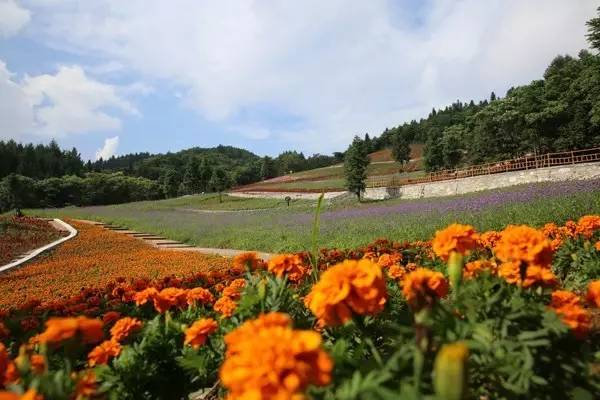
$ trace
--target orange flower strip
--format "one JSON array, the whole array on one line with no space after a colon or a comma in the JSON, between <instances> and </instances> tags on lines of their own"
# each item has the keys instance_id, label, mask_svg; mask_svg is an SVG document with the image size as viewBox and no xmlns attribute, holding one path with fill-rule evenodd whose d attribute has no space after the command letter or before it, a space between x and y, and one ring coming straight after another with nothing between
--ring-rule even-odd
<instances>
[{"instance_id":1,"label":"orange flower strip","mask_svg":"<svg viewBox=\"0 0 600 400\"><path fill-rule=\"evenodd\" d=\"M235 256L233 259L233 265L235 269L243 271L248 270L253 271L260 268L264 265L264 261L258 257L256 252L245 252Z\"/></svg>"},{"instance_id":2,"label":"orange flower strip","mask_svg":"<svg viewBox=\"0 0 600 400\"><path fill-rule=\"evenodd\" d=\"M530 266L549 267L552 260L552 250L548 241L545 237L543 233L533 228L523 225L518 226L510 225L501 232L501 237L494 249L496 257L504 262L512 262L525 263Z\"/></svg>"},{"instance_id":3,"label":"orange flower strip","mask_svg":"<svg viewBox=\"0 0 600 400\"><path fill-rule=\"evenodd\" d=\"M160 278L173 275L182 276L200 273L211 273L230 272L232 260L221 257L204 255L196 252L186 252L156 249L137 239L96 226L68 220L79 232L76 237L60 245L50 255L28 265L24 268L13 269L0 275L0 310L7 310L21 305L32 299L41 299L45 302L59 300L76 295L85 287L102 287L120 278L135 279L142 277L156 276Z\"/></svg>"},{"instance_id":4,"label":"orange flower strip","mask_svg":"<svg viewBox=\"0 0 600 400\"><path fill-rule=\"evenodd\" d=\"M321 347L322 339L317 332L292 329L288 317L277 312L261 316L256 320L248 321L224 337L227 348L225 360L220 371L220 380L229 392L228 399L281 399L302 398L302 394L309 385L323 386L330 382L333 363L330 357Z\"/></svg>"},{"instance_id":5,"label":"orange flower strip","mask_svg":"<svg viewBox=\"0 0 600 400\"><path fill-rule=\"evenodd\" d=\"M414 271L406 275L402 284L402 292L411 307L415 310L419 310L425 307L433 304L448 294L448 282L442 273L424 268L419 268Z\"/></svg>"},{"instance_id":6,"label":"orange flower strip","mask_svg":"<svg viewBox=\"0 0 600 400\"><path fill-rule=\"evenodd\" d=\"M226 296L223 296L217 300L213 306L213 309L224 317L228 318L232 316L236 309L237 305L232 299Z\"/></svg>"},{"instance_id":7,"label":"orange flower strip","mask_svg":"<svg viewBox=\"0 0 600 400\"><path fill-rule=\"evenodd\" d=\"M112 358L117 357L121 353L122 347L117 341L113 340L108 340L103 342L99 345L94 348L88 355L88 363L90 367L107 364Z\"/></svg>"},{"instance_id":8,"label":"orange flower strip","mask_svg":"<svg viewBox=\"0 0 600 400\"><path fill-rule=\"evenodd\" d=\"M577 223L577 232L587 238L590 238L600 227L600 216L594 215L587 215L589 216L584 216L579 219Z\"/></svg>"},{"instance_id":9,"label":"orange flower strip","mask_svg":"<svg viewBox=\"0 0 600 400\"><path fill-rule=\"evenodd\" d=\"M600 307L600 280L595 280L597 281L590 282L588 286L586 299L588 303L596 307Z\"/></svg>"},{"instance_id":10,"label":"orange flower strip","mask_svg":"<svg viewBox=\"0 0 600 400\"><path fill-rule=\"evenodd\" d=\"M470 225L453 224L444 229L436 232L431 244L434 254L446 262L450 256L450 253L455 252L465 255L478 246L478 236L474 228Z\"/></svg>"},{"instance_id":11,"label":"orange flower strip","mask_svg":"<svg viewBox=\"0 0 600 400\"><path fill-rule=\"evenodd\" d=\"M197 288L190 289L187 293L187 301L188 305L199 304L211 304L215 301L214 297L210 291L201 287L195 287Z\"/></svg>"},{"instance_id":12,"label":"orange flower strip","mask_svg":"<svg viewBox=\"0 0 600 400\"><path fill-rule=\"evenodd\" d=\"M185 338L184 343L191 346L195 349L197 349L206 343L207 336L215 332L218 328L217 322L211 318L203 318L193 323L190 327L185 330Z\"/></svg>"},{"instance_id":13,"label":"orange flower strip","mask_svg":"<svg viewBox=\"0 0 600 400\"><path fill-rule=\"evenodd\" d=\"M296 254L283 254L272 257L269 261L267 267L268 271L279 277L286 275L291 282L298 282L304 278L309 272L309 268L305 266L301 257Z\"/></svg>"},{"instance_id":14,"label":"orange flower strip","mask_svg":"<svg viewBox=\"0 0 600 400\"><path fill-rule=\"evenodd\" d=\"M364 315L373 315L382 311L387 300L387 292L381 268L377 263L367 259L356 260L347 260L332 267L324 272L305 299L305 304L322 323L329 326L342 324L351 319L353 314Z\"/></svg>"},{"instance_id":15,"label":"orange flower strip","mask_svg":"<svg viewBox=\"0 0 600 400\"><path fill-rule=\"evenodd\" d=\"M79 336L84 343L95 343L101 341L104 335L103 328L103 321L80 316L73 318L50 318L46 323L46 330L40 334L38 338L40 343L57 343L74 337Z\"/></svg>"},{"instance_id":16,"label":"orange flower strip","mask_svg":"<svg viewBox=\"0 0 600 400\"><path fill-rule=\"evenodd\" d=\"M111 339L117 342L121 342L129 337L133 333L137 332L141 329L143 325L141 321L135 318L128 317L124 317L116 322L112 328L110 329Z\"/></svg>"},{"instance_id":17,"label":"orange flower strip","mask_svg":"<svg viewBox=\"0 0 600 400\"><path fill-rule=\"evenodd\" d=\"M557 290L552 293L552 299L549 307L554 310L561 318L561 319L572 331L575 336L579 338L585 337L591 328L591 315L582 307L581 302L578 296L572 292L561 290Z\"/></svg>"}]
</instances>

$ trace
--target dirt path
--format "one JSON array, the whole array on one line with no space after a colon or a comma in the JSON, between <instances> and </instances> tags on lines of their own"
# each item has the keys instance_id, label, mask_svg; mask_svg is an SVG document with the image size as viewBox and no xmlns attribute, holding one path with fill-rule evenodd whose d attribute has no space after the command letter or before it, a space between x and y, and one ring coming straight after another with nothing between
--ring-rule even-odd
<instances>
[{"instance_id":1,"label":"dirt path","mask_svg":"<svg viewBox=\"0 0 600 400\"><path fill-rule=\"evenodd\" d=\"M149 233L139 232L118 226L106 224L101 222L86 220L74 220L78 222L91 224L105 228L114 232L130 236L142 241L151 246L163 250L194 252L210 255L216 255L231 258L239 254L250 252L252 250L225 249L197 247L178 241L169 239L162 236ZM274 254L264 252L254 251L262 260L269 260Z\"/></svg>"}]
</instances>

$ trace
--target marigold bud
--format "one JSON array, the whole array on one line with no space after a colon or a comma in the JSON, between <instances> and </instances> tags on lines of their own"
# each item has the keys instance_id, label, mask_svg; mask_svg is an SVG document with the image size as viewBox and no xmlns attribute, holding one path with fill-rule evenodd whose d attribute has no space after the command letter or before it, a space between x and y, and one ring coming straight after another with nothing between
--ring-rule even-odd
<instances>
[{"instance_id":1,"label":"marigold bud","mask_svg":"<svg viewBox=\"0 0 600 400\"><path fill-rule=\"evenodd\" d=\"M435 360L434 373L434 385L437 399L442 400L460 400L465 398L467 384L466 380L467 372L467 368L466 364L469 353L467 346L461 342L444 345L438 353Z\"/></svg>"}]
</instances>

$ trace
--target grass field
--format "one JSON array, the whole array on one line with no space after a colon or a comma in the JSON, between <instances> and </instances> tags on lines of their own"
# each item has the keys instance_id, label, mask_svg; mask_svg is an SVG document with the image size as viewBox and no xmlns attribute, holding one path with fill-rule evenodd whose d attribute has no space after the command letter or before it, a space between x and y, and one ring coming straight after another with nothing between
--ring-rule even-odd
<instances>
[{"instance_id":1,"label":"grass field","mask_svg":"<svg viewBox=\"0 0 600 400\"><path fill-rule=\"evenodd\" d=\"M517 186L506 189L482 192L462 196L414 200L397 199L380 202L358 203L350 198L326 202L322 215L320 245L324 247L357 247L381 237L397 240L428 240L436 230L456 221L471 224L481 230L498 229L506 225L524 223L537 227L549 221L560 223L588 214L600 214L600 180L588 181L552 183ZM91 219L125 226L134 229L159 234L195 245L210 247L257 250L272 252L297 251L309 248L314 202L297 200L288 208L284 201L269 199L240 199L228 197L221 203L214 197L193 196L163 201L134 203L121 205L47 210L28 210L28 214Z\"/></svg>"}]
</instances>

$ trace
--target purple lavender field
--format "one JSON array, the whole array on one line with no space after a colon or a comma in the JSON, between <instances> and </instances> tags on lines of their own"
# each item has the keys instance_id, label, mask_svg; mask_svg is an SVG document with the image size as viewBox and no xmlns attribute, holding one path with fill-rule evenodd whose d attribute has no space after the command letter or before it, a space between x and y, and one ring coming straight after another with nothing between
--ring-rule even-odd
<instances>
[{"instance_id":1,"label":"purple lavender field","mask_svg":"<svg viewBox=\"0 0 600 400\"><path fill-rule=\"evenodd\" d=\"M359 204L352 200L336 201L326 204L322 213L320 247L354 247L382 237L398 240L428 240L439 229L453 222L470 223L480 230L500 229L509 224L523 223L540 226L548 222L562 223L586 214L600 214L600 179L590 180L533 184L460 196L414 200L399 199ZM39 214L99 220L159 234L199 246L269 251L274 252L303 250L309 247L312 223L314 216L314 203L306 202L287 208L283 202L263 203L270 208L234 211L230 210L192 210L181 197L173 201L131 203L121 205L34 211Z\"/></svg>"}]
</instances>

